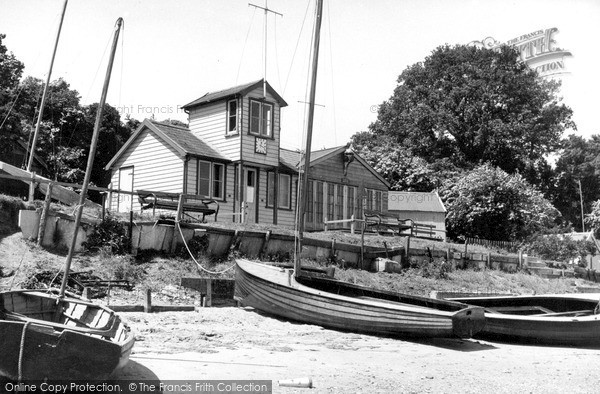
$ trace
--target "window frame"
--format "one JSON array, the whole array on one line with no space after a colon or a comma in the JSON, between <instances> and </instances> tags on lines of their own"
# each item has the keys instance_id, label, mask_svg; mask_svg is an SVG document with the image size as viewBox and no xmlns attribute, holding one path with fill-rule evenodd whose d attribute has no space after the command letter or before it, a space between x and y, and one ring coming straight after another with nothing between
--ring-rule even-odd
<instances>
[{"instance_id":1,"label":"window frame","mask_svg":"<svg viewBox=\"0 0 600 394\"><path fill-rule=\"evenodd\" d=\"M249 112L248 117L249 121L248 130L248 134L264 138L273 139L274 137L274 120L275 106L273 103L265 101L249 98ZM266 133L264 131L264 127L263 122L265 118L263 116L265 106L270 108L270 114L267 120L268 129ZM258 104L258 117L253 116L253 104ZM253 119L257 118L258 122L258 132L253 130Z\"/></svg>"},{"instance_id":2,"label":"window frame","mask_svg":"<svg viewBox=\"0 0 600 394\"><path fill-rule=\"evenodd\" d=\"M278 187L277 197L277 201L278 209L292 210L292 175L284 173L279 173L277 185ZM267 185L266 208L273 208L274 206L275 186L274 182L275 178L275 172L269 171L267 174ZM282 177L286 177L289 179L287 187L287 200L286 204L283 204L284 199L282 197Z\"/></svg>"},{"instance_id":3,"label":"window frame","mask_svg":"<svg viewBox=\"0 0 600 394\"><path fill-rule=\"evenodd\" d=\"M239 134L240 123L239 120L239 103L237 98L233 99L227 101L227 116L226 135L235 135ZM235 119L235 127L232 131L231 126L231 118ZM232 114L231 105L234 102L236 107L234 115Z\"/></svg>"},{"instance_id":4,"label":"window frame","mask_svg":"<svg viewBox=\"0 0 600 394\"><path fill-rule=\"evenodd\" d=\"M227 168L225 164L223 163L206 160L198 159L196 169L196 195L205 198L221 201L225 201L226 183L226 174ZM200 168L202 164L208 164L209 173L207 179L206 177L202 178ZM201 193L200 189L202 180L208 181L208 194ZM215 180L215 168L221 167L221 180ZM215 189L218 189L220 196L215 196ZM217 183L221 187L216 188Z\"/></svg>"}]
</instances>

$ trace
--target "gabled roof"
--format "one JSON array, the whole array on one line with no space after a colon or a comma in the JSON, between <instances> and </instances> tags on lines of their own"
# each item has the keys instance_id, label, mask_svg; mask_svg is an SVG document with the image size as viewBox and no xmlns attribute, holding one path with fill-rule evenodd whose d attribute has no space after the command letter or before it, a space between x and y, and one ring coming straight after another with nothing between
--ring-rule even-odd
<instances>
[{"instance_id":1,"label":"gabled roof","mask_svg":"<svg viewBox=\"0 0 600 394\"><path fill-rule=\"evenodd\" d=\"M219 91L207 93L201 97L183 106L182 109L189 109L196 106L225 99L239 95L244 95L258 87L262 87L263 83L263 79L251 82L246 84L240 85ZM266 84L267 91L277 100L281 107L287 106L287 104L283 98L272 88L268 82Z\"/></svg>"},{"instance_id":2,"label":"gabled roof","mask_svg":"<svg viewBox=\"0 0 600 394\"><path fill-rule=\"evenodd\" d=\"M428 212L446 212L446 209L437 192L410 192L390 191L388 194L388 209L391 211L405 211Z\"/></svg>"},{"instance_id":3,"label":"gabled roof","mask_svg":"<svg viewBox=\"0 0 600 394\"><path fill-rule=\"evenodd\" d=\"M188 128L154 121L145 119L129 139L104 168L106 170L110 169L119 158L123 154L142 132L144 129L148 129L176 151L182 157L189 155L214 159L225 161L229 161L218 152L191 133Z\"/></svg>"},{"instance_id":4,"label":"gabled roof","mask_svg":"<svg viewBox=\"0 0 600 394\"><path fill-rule=\"evenodd\" d=\"M303 165L301 152L289 150L282 148L280 150L280 160L281 164L297 172ZM311 151L311 156L310 165L311 167L338 154L341 154L347 150L349 146L344 146L329 148L316 151ZM354 158L389 188L389 183L362 158L358 154L354 152Z\"/></svg>"}]
</instances>

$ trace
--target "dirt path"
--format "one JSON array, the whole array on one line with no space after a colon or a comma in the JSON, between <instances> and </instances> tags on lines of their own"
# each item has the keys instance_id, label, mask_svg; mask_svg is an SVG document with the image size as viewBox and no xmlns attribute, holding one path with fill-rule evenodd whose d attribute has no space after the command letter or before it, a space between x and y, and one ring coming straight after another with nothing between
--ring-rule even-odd
<instances>
[{"instance_id":1,"label":"dirt path","mask_svg":"<svg viewBox=\"0 0 600 394\"><path fill-rule=\"evenodd\" d=\"M598 392L600 385L600 351L596 349L584 349L524 346L472 340L441 340L413 342L333 331L316 326L290 323L261 315L249 309L226 307L202 309L198 312L149 314L137 313L124 314L138 334L138 339L129 365L120 373L119 378L130 379L158 378L162 380L183 379L261 379L272 380L274 393L375 393L425 392L440 393L566 393L581 393ZM314 389L279 387L277 380L311 376Z\"/></svg>"}]
</instances>

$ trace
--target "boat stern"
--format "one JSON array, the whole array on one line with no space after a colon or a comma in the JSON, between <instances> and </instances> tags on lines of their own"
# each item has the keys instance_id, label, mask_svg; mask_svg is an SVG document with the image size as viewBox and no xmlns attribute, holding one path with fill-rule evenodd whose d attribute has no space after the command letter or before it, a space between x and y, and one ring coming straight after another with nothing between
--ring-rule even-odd
<instances>
[{"instance_id":1,"label":"boat stern","mask_svg":"<svg viewBox=\"0 0 600 394\"><path fill-rule=\"evenodd\" d=\"M452 318L453 331L454 335L460 338L470 338L484 329L486 322L483 308L479 307L469 307L462 309L455 313Z\"/></svg>"}]
</instances>

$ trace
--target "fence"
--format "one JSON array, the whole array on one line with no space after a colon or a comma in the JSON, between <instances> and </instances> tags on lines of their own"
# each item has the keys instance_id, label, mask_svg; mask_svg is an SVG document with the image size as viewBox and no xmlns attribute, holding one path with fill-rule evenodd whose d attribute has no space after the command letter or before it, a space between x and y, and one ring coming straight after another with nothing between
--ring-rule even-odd
<instances>
[{"instance_id":1,"label":"fence","mask_svg":"<svg viewBox=\"0 0 600 394\"><path fill-rule=\"evenodd\" d=\"M518 242L505 241L495 240L490 240L478 238L472 238L468 237L465 241L469 244L483 246L489 248L499 248L504 249L510 251L514 251L518 250L519 246Z\"/></svg>"}]
</instances>

